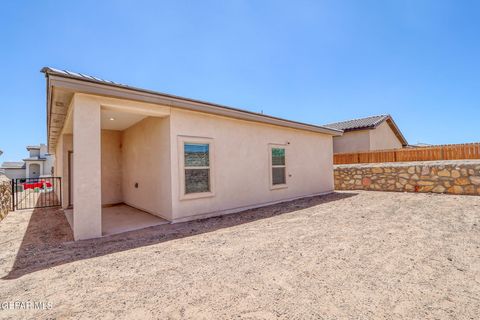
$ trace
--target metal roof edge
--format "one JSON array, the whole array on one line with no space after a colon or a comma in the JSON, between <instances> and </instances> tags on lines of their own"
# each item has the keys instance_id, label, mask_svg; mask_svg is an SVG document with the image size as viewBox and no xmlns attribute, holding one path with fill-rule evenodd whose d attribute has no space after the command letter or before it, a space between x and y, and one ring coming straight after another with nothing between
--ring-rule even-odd
<instances>
[{"instance_id":1,"label":"metal roof edge","mask_svg":"<svg viewBox=\"0 0 480 320\"><path fill-rule=\"evenodd\" d=\"M98 86L106 86L112 89L125 90L139 94L152 95L166 99L170 101L171 106L189 109L194 111L198 111L251 121L261 122L281 126L327 134L334 136L338 136L343 134L343 130L336 129L324 126L314 125L272 116L236 108L204 101L163 93L116 83L111 81L101 80L97 78L69 72L67 73L60 70L48 67L45 67L40 70L48 78L52 76L60 77L66 79L71 79L89 83Z\"/></svg>"}]
</instances>

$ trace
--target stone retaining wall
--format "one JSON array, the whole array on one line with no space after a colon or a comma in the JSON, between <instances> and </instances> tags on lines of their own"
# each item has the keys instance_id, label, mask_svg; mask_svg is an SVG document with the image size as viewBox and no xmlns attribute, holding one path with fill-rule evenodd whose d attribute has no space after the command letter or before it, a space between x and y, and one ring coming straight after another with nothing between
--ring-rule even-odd
<instances>
[{"instance_id":1,"label":"stone retaining wall","mask_svg":"<svg viewBox=\"0 0 480 320\"><path fill-rule=\"evenodd\" d=\"M439 161L392 163L337 165L334 170L335 186L336 190L369 190L386 191L409 192L427 192L457 194L476 195L480 195L480 161L476 160L460 160L456 161Z\"/></svg>"},{"instance_id":2,"label":"stone retaining wall","mask_svg":"<svg viewBox=\"0 0 480 320\"><path fill-rule=\"evenodd\" d=\"M12 204L11 201L11 185L10 181L7 177L2 174L0 174L0 221L6 216L11 209Z\"/></svg>"}]
</instances>

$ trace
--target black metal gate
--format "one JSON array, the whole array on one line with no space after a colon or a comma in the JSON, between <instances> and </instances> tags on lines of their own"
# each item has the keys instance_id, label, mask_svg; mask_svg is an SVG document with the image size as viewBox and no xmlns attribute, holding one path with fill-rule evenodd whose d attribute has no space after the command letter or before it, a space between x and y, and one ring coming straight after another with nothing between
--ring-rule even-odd
<instances>
[{"instance_id":1,"label":"black metal gate","mask_svg":"<svg viewBox=\"0 0 480 320\"><path fill-rule=\"evenodd\" d=\"M34 178L12 179L12 198L13 210L19 210L37 208L43 208L48 207L61 206L61 177L44 177L42 178Z\"/></svg>"}]
</instances>

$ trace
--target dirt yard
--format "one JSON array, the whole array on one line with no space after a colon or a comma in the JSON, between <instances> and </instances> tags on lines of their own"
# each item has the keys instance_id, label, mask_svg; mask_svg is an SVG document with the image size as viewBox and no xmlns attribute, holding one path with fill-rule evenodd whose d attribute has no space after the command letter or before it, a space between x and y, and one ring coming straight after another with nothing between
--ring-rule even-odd
<instances>
[{"instance_id":1,"label":"dirt yard","mask_svg":"<svg viewBox=\"0 0 480 320\"><path fill-rule=\"evenodd\" d=\"M109 319L141 319L145 318L196 319L372 319L478 319L480 315L480 197L376 192L340 192L331 195L304 199L218 218L174 225L165 225L90 241L72 242L72 235L62 211L56 210L42 210L10 213L0 224L0 318ZM6 310L6 304L16 302L44 302L45 310Z\"/></svg>"}]
</instances>

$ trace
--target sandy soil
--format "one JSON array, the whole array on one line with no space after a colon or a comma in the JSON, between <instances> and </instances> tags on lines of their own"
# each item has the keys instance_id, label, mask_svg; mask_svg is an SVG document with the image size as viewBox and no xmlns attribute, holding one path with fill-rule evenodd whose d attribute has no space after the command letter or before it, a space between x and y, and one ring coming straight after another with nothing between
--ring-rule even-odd
<instances>
[{"instance_id":1,"label":"sandy soil","mask_svg":"<svg viewBox=\"0 0 480 320\"><path fill-rule=\"evenodd\" d=\"M140 319L144 318L197 319L267 319L271 318L290 319L478 319L480 315L480 197L372 192L342 192L327 196L304 199L218 218L174 225L165 225L89 241L73 242L71 232L61 210L41 210L13 213L0 223L0 302L24 301L47 302L53 304L49 310L0 310L0 318L111 319Z\"/></svg>"}]
</instances>

